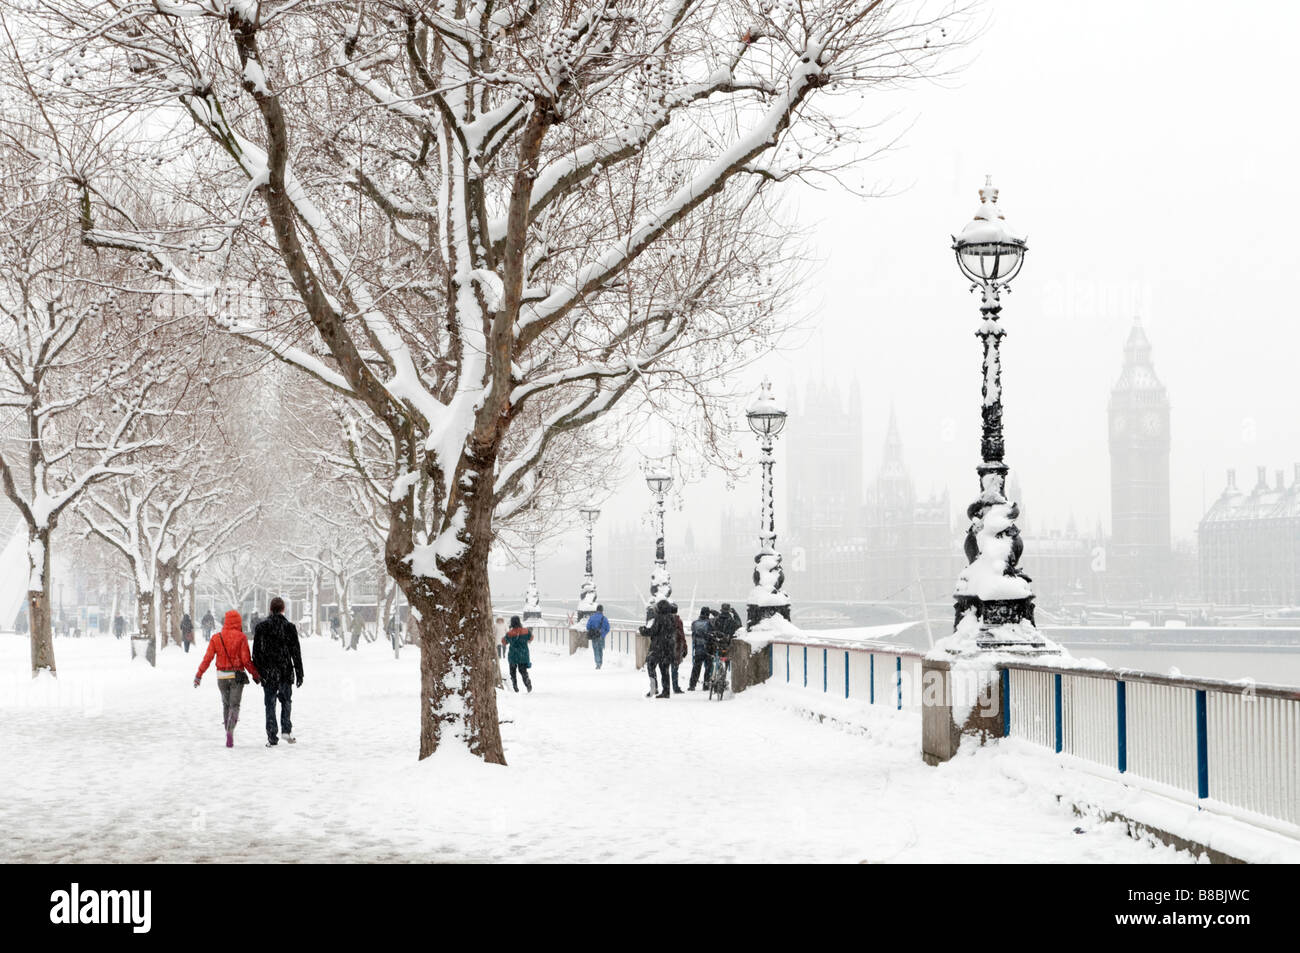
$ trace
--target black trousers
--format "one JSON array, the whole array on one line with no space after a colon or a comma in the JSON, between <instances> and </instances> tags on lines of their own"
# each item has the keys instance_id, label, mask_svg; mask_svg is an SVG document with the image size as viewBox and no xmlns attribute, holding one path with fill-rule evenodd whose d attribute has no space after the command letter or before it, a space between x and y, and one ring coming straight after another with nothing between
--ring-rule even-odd
<instances>
[{"instance_id":1,"label":"black trousers","mask_svg":"<svg viewBox=\"0 0 1300 953\"><path fill-rule=\"evenodd\" d=\"M712 658L708 655L697 655L694 659L689 682L689 688L694 689L698 683L701 672L703 670L704 683L707 685L711 678L712 668Z\"/></svg>"},{"instance_id":2,"label":"black trousers","mask_svg":"<svg viewBox=\"0 0 1300 953\"><path fill-rule=\"evenodd\" d=\"M286 680L271 682L264 679L262 684L266 713L266 728L268 740L274 743L278 740L277 733L276 702L278 698L280 704L279 730L286 735L292 734L291 711L292 681Z\"/></svg>"},{"instance_id":3,"label":"black trousers","mask_svg":"<svg viewBox=\"0 0 1300 953\"><path fill-rule=\"evenodd\" d=\"M647 659L646 668L650 678L652 691L659 692L659 681L656 676L658 671L662 681L663 690L667 690L671 687L670 663L666 660L653 660Z\"/></svg>"},{"instance_id":4,"label":"black trousers","mask_svg":"<svg viewBox=\"0 0 1300 953\"><path fill-rule=\"evenodd\" d=\"M517 674L522 677L526 688L530 690L532 688L527 665L513 662L509 663L511 683L515 691L518 691L518 684L516 678Z\"/></svg>"}]
</instances>

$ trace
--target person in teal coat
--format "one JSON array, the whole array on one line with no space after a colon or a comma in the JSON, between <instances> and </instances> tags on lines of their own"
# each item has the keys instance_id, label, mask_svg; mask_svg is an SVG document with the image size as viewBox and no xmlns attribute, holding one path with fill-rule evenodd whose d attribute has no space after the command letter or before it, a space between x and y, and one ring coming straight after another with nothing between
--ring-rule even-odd
<instances>
[{"instance_id":1,"label":"person in teal coat","mask_svg":"<svg viewBox=\"0 0 1300 953\"><path fill-rule=\"evenodd\" d=\"M531 630L523 627L518 615L511 617L510 628L502 639L502 643L508 646L507 660L509 665L511 682L515 692L518 692L517 674L521 676L528 692L533 691L528 671L531 666L528 644L532 639Z\"/></svg>"}]
</instances>

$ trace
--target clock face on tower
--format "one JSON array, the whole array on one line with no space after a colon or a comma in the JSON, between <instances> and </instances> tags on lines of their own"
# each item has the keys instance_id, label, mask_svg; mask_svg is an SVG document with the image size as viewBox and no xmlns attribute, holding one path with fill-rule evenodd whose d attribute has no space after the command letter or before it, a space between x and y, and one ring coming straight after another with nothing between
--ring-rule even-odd
<instances>
[{"instance_id":1,"label":"clock face on tower","mask_svg":"<svg viewBox=\"0 0 1300 953\"><path fill-rule=\"evenodd\" d=\"M1144 415L1141 422L1143 432L1148 435L1155 435L1161 432L1162 426L1161 416L1158 413L1150 412Z\"/></svg>"},{"instance_id":2,"label":"clock face on tower","mask_svg":"<svg viewBox=\"0 0 1300 953\"><path fill-rule=\"evenodd\" d=\"M1126 433L1128 420L1126 415L1118 414L1111 418L1111 427L1112 433L1116 436L1122 436Z\"/></svg>"}]
</instances>

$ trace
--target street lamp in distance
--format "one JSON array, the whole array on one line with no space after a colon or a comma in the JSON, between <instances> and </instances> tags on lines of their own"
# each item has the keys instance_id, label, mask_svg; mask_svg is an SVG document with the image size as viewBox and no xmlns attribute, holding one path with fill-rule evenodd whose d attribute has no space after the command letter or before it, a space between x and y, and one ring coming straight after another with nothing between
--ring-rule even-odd
<instances>
[{"instance_id":1,"label":"street lamp in distance","mask_svg":"<svg viewBox=\"0 0 1300 953\"><path fill-rule=\"evenodd\" d=\"M762 482L760 517L759 550L754 559L753 584L747 606L747 628L752 628L763 620L777 614L790 620L790 601L783 589L785 577L776 543L774 493L774 441L786 424L787 414L773 395L771 381L765 378L759 392L745 412L748 424L759 440L761 452Z\"/></svg>"}]
</instances>

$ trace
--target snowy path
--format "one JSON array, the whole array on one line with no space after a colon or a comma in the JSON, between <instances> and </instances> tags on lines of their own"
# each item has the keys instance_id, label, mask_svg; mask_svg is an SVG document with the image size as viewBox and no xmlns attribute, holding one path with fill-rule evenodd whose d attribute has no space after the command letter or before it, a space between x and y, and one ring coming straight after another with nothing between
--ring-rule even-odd
<instances>
[{"instance_id":1,"label":"snowy path","mask_svg":"<svg viewBox=\"0 0 1300 953\"><path fill-rule=\"evenodd\" d=\"M56 641L61 674L57 684L31 683L26 674L27 640L0 635L0 721L5 731L0 776L3 861L553 861L1186 862L1190 855L1130 840L1117 825L1081 821L1051 796L1000 770L998 756L965 757L935 770L919 763L917 716L869 710L865 730L819 724L792 711L796 696L783 687L766 687L718 704L697 691L665 701L646 698L642 674L609 665L597 673L584 652L571 659L534 651L534 693L500 696L509 768L485 766L457 754L415 762L417 653L408 647L399 662L379 642L344 655L336 642L315 638L304 645L306 682L293 701L298 746L263 747L261 690L249 685L234 750L224 749L218 696L210 671L197 691L189 684L201 655L166 649L156 671L129 663L127 645L110 638Z\"/></svg>"}]
</instances>

